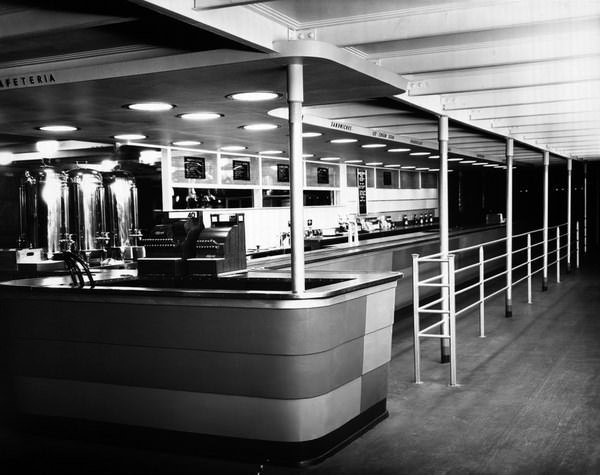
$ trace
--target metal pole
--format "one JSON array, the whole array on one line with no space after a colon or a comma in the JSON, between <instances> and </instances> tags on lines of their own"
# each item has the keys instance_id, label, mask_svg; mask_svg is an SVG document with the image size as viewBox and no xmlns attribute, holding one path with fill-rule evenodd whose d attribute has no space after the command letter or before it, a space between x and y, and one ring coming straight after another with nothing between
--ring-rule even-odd
<instances>
[{"instance_id":1,"label":"metal pole","mask_svg":"<svg viewBox=\"0 0 600 475\"><path fill-rule=\"evenodd\" d=\"M416 384L421 384L420 359L420 339L419 335L420 331L419 300L419 266L418 262L419 254L412 254L413 284L413 302L414 336L414 379Z\"/></svg>"},{"instance_id":2,"label":"metal pole","mask_svg":"<svg viewBox=\"0 0 600 475\"><path fill-rule=\"evenodd\" d=\"M479 297L480 301L479 308L479 321L480 337L483 338L485 337L485 317L484 313L485 309L485 285L484 278L485 274L484 269L484 250L483 246L479 246Z\"/></svg>"},{"instance_id":3,"label":"metal pole","mask_svg":"<svg viewBox=\"0 0 600 475\"><path fill-rule=\"evenodd\" d=\"M572 205L572 159L568 158L567 161L567 227L567 273L571 273L571 241L572 215L571 211Z\"/></svg>"},{"instance_id":4,"label":"metal pole","mask_svg":"<svg viewBox=\"0 0 600 475\"><path fill-rule=\"evenodd\" d=\"M583 228L583 250L584 254L587 254L587 162L584 162L584 201L584 205Z\"/></svg>"},{"instance_id":5,"label":"metal pole","mask_svg":"<svg viewBox=\"0 0 600 475\"><path fill-rule=\"evenodd\" d=\"M439 119L439 144L440 160L439 187L439 205L440 249L441 257L443 260L448 258L449 246L449 230L448 189L448 141L449 137L448 128L448 116L441 116ZM449 299L453 297L450 294L448 286L449 282L448 269L446 262L442 261L440 265L440 269L442 277L442 285L441 289L442 295L441 309L445 311L449 311ZM445 338L441 338L441 362L446 363L450 362L450 342ZM448 324L445 323L441 325L441 334L449 334Z\"/></svg>"},{"instance_id":6,"label":"metal pole","mask_svg":"<svg viewBox=\"0 0 600 475\"><path fill-rule=\"evenodd\" d=\"M506 164L507 168L506 179L506 283L505 306L505 317L512 317L512 252L513 248L512 244L513 234L513 167L514 145L513 139L508 138L506 144Z\"/></svg>"},{"instance_id":7,"label":"metal pole","mask_svg":"<svg viewBox=\"0 0 600 475\"><path fill-rule=\"evenodd\" d=\"M557 283L560 283L560 226L557 226L556 229L556 279Z\"/></svg>"},{"instance_id":8,"label":"metal pole","mask_svg":"<svg viewBox=\"0 0 600 475\"><path fill-rule=\"evenodd\" d=\"M580 234L579 225L579 221L577 221L576 224L576 268L579 269L580 265L580 260L579 255L580 257L579 244L579 238Z\"/></svg>"},{"instance_id":9,"label":"metal pole","mask_svg":"<svg viewBox=\"0 0 600 475\"><path fill-rule=\"evenodd\" d=\"M447 264L448 268L449 282L449 290L450 300L448 320L449 320L450 352L450 370L451 374L450 381L450 386L457 386L456 365L456 333L455 310L455 268L454 255L449 255Z\"/></svg>"},{"instance_id":10,"label":"metal pole","mask_svg":"<svg viewBox=\"0 0 600 475\"><path fill-rule=\"evenodd\" d=\"M291 236L292 286L292 292L297 294L305 292L304 245L303 187L304 178L302 148L302 115L303 93L303 64L299 63L288 64L288 94L290 149L290 186L291 204L290 208Z\"/></svg>"},{"instance_id":11,"label":"metal pole","mask_svg":"<svg viewBox=\"0 0 600 475\"><path fill-rule=\"evenodd\" d=\"M544 167L543 184L543 267L542 290L545 291L548 289L548 204L549 182L549 152L544 150L543 163Z\"/></svg>"},{"instance_id":12,"label":"metal pole","mask_svg":"<svg viewBox=\"0 0 600 475\"><path fill-rule=\"evenodd\" d=\"M528 232L527 237L527 277L528 275L527 281L528 299L528 303L531 304L532 302L532 283L531 260L532 255L531 250L531 236Z\"/></svg>"}]
</instances>

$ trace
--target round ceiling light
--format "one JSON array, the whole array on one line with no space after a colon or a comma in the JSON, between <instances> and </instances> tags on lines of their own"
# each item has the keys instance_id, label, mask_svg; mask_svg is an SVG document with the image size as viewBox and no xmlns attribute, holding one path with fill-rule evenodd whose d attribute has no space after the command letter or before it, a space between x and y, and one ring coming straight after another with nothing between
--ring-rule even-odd
<instances>
[{"instance_id":1,"label":"round ceiling light","mask_svg":"<svg viewBox=\"0 0 600 475\"><path fill-rule=\"evenodd\" d=\"M202 121L205 120L213 120L218 118L223 117L223 114L212 112L201 111L203 112L196 112L179 114L177 117L186 120Z\"/></svg>"},{"instance_id":2,"label":"round ceiling light","mask_svg":"<svg viewBox=\"0 0 600 475\"><path fill-rule=\"evenodd\" d=\"M146 102L142 103L129 104L124 106L129 109L139 111L164 111L173 109L176 106L172 104L164 102Z\"/></svg>"},{"instance_id":3,"label":"round ceiling light","mask_svg":"<svg viewBox=\"0 0 600 475\"><path fill-rule=\"evenodd\" d=\"M417 168L414 166L401 166L401 169L405 169L410 170Z\"/></svg>"},{"instance_id":4,"label":"round ceiling light","mask_svg":"<svg viewBox=\"0 0 600 475\"><path fill-rule=\"evenodd\" d=\"M339 144L353 143L358 141L357 139L351 138L341 138L339 139L334 139L330 140L330 143Z\"/></svg>"},{"instance_id":5,"label":"round ceiling light","mask_svg":"<svg viewBox=\"0 0 600 475\"><path fill-rule=\"evenodd\" d=\"M11 152L0 152L0 165L8 165L12 162L14 158L14 154Z\"/></svg>"},{"instance_id":6,"label":"round ceiling light","mask_svg":"<svg viewBox=\"0 0 600 475\"><path fill-rule=\"evenodd\" d=\"M370 143L368 144L364 144L360 146L363 148L381 148L386 147L386 144L380 143Z\"/></svg>"},{"instance_id":7,"label":"round ceiling light","mask_svg":"<svg viewBox=\"0 0 600 475\"><path fill-rule=\"evenodd\" d=\"M132 140L141 140L146 138L146 136L142 134L119 134L121 135L117 135L113 136L114 139L121 140L131 141Z\"/></svg>"},{"instance_id":8,"label":"round ceiling light","mask_svg":"<svg viewBox=\"0 0 600 475\"><path fill-rule=\"evenodd\" d=\"M441 157L438 155L431 155L427 158L434 159L438 159Z\"/></svg>"},{"instance_id":9,"label":"round ceiling light","mask_svg":"<svg viewBox=\"0 0 600 475\"><path fill-rule=\"evenodd\" d=\"M46 154L51 154L56 152L59 148L59 142L55 140L46 140L44 141L40 141L36 142L36 150L41 153Z\"/></svg>"},{"instance_id":10,"label":"round ceiling light","mask_svg":"<svg viewBox=\"0 0 600 475\"><path fill-rule=\"evenodd\" d=\"M259 154L268 155L276 155L284 153L282 150L266 150L264 151L260 151Z\"/></svg>"},{"instance_id":11,"label":"round ceiling light","mask_svg":"<svg viewBox=\"0 0 600 475\"><path fill-rule=\"evenodd\" d=\"M335 157L331 156L333 157L321 157L320 160L325 161L336 161L340 160L340 157Z\"/></svg>"},{"instance_id":12,"label":"round ceiling light","mask_svg":"<svg viewBox=\"0 0 600 475\"><path fill-rule=\"evenodd\" d=\"M371 166L379 166L383 165L383 162L367 162L366 165Z\"/></svg>"},{"instance_id":13,"label":"round ceiling light","mask_svg":"<svg viewBox=\"0 0 600 475\"><path fill-rule=\"evenodd\" d=\"M318 132L303 132L302 135L303 138L310 138L317 137L323 135L322 133Z\"/></svg>"},{"instance_id":14,"label":"round ceiling light","mask_svg":"<svg viewBox=\"0 0 600 475\"><path fill-rule=\"evenodd\" d=\"M252 131L263 131L277 129L279 126L275 124L267 123L257 123L253 124L249 124L241 127L245 130Z\"/></svg>"},{"instance_id":15,"label":"round ceiling light","mask_svg":"<svg viewBox=\"0 0 600 475\"><path fill-rule=\"evenodd\" d=\"M275 99L281 97L281 94L269 91L255 91L253 92L243 92L230 94L226 96L227 98L240 101L254 102L261 101L266 101Z\"/></svg>"},{"instance_id":16,"label":"round ceiling light","mask_svg":"<svg viewBox=\"0 0 600 475\"><path fill-rule=\"evenodd\" d=\"M387 168L397 168L401 166L400 164L389 164L384 166Z\"/></svg>"},{"instance_id":17,"label":"round ceiling light","mask_svg":"<svg viewBox=\"0 0 600 475\"><path fill-rule=\"evenodd\" d=\"M415 169L418 171L429 171L429 168L425 167L420 167Z\"/></svg>"},{"instance_id":18,"label":"round ceiling light","mask_svg":"<svg viewBox=\"0 0 600 475\"><path fill-rule=\"evenodd\" d=\"M199 145L203 142L199 141L193 140L182 140L180 141L176 141L172 142L172 145L176 146L180 146L184 147L189 146L194 146Z\"/></svg>"},{"instance_id":19,"label":"round ceiling light","mask_svg":"<svg viewBox=\"0 0 600 475\"><path fill-rule=\"evenodd\" d=\"M350 160L345 160L345 163L362 163L363 161L364 160L356 159L352 159Z\"/></svg>"},{"instance_id":20,"label":"round ceiling light","mask_svg":"<svg viewBox=\"0 0 600 475\"><path fill-rule=\"evenodd\" d=\"M314 154L308 153L304 154L302 154L302 157L305 158L309 158L314 157Z\"/></svg>"},{"instance_id":21,"label":"round ceiling light","mask_svg":"<svg viewBox=\"0 0 600 475\"><path fill-rule=\"evenodd\" d=\"M49 132L70 132L78 130L78 128L74 126L66 125L60 125L56 124L58 125L53 125L41 126L36 129L38 129L42 131Z\"/></svg>"},{"instance_id":22,"label":"round ceiling light","mask_svg":"<svg viewBox=\"0 0 600 475\"><path fill-rule=\"evenodd\" d=\"M415 156L425 156L430 155L430 152L413 152L408 155Z\"/></svg>"},{"instance_id":23,"label":"round ceiling light","mask_svg":"<svg viewBox=\"0 0 600 475\"><path fill-rule=\"evenodd\" d=\"M458 163L467 164L471 164L475 163L475 160L462 160Z\"/></svg>"},{"instance_id":24,"label":"round ceiling light","mask_svg":"<svg viewBox=\"0 0 600 475\"><path fill-rule=\"evenodd\" d=\"M240 151L245 150L248 148L246 146L236 145L227 145L229 146L224 146L220 147L220 150L227 151Z\"/></svg>"},{"instance_id":25,"label":"round ceiling light","mask_svg":"<svg viewBox=\"0 0 600 475\"><path fill-rule=\"evenodd\" d=\"M393 149L388 149L387 152L393 152L391 153L402 152L408 152L412 149L408 148L391 148Z\"/></svg>"}]
</instances>

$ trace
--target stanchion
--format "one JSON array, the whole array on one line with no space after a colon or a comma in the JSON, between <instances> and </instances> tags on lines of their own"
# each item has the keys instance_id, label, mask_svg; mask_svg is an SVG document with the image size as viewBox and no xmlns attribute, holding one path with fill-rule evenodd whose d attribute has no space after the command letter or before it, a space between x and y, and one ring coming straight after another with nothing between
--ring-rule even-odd
<instances>
[{"instance_id":1,"label":"stanchion","mask_svg":"<svg viewBox=\"0 0 600 475\"><path fill-rule=\"evenodd\" d=\"M483 246L479 246L479 297L480 301L479 308L479 328L480 332L479 337L484 339L485 335L485 291L484 252Z\"/></svg>"},{"instance_id":2,"label":"stanchion","mask_svg":"<svg viewBox=\"0 0 600 475\"><path fill-rule=\"evenodd\" d=\"M528 300L528 304L532 304L532 283L531 260L532 255L531 250L531 234L527 233L527 282Z\"/></svg>"},{"instance_id":3,"label":"stanchion","mask_svg":"<svg viewBox=\"0 0 600 475\"><path fill-rule=\"evenodd\" d=\"M560 284L560 226L557 226L556 229L556 282Z\"/></svg>"},{"instance_id":4,"label":"stanchion","mask_svg":"<svg viewBox=\"0 0 600 475\"><path fill-rule=\"evenodd\" d=\"M419 254L412 254L413 285L413 302L414 336L414 379L416 384L421 384L420 363L420 340L419 335L420 331L419 312L419 266L418 262Z\"/></svg>"}]
</instances>

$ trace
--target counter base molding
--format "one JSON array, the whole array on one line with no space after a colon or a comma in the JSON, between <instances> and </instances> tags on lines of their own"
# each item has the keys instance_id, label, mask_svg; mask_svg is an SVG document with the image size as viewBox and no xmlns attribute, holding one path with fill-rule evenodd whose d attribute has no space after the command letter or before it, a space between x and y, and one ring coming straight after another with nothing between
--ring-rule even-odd
<instances>
[{"instance_id":1,"label":"counter base molding","mask_svg":"<svg viewBox=\"0 0 600 475\"><path fill-rule=\"evenodd\" d=\"M364 273L356 287L349 278L347 292L340 291L339 284L331 295L321 289L304 299L254 295L252 299L230 297L221 299L219 306L209 292L204 299L186 292L177 300L172 289L162 298L160 292L117 288L111 292L79 291L75 299L68 289L35 289L29 279L27 291L11 283L12 292L1 292L2 304L7 310L12 324L15 384L19 412L29 417L92 424L105 424L117 431L135 429L203 438L196 452L218 453L219 447L228 449L224 455L287 464L301 464L322 459L387 416L386 405L388 370L390 360L396 274L381 274L366 287ZM20 303L23 291L29 296L26 313Z\"/></svg>"}]
</instances>

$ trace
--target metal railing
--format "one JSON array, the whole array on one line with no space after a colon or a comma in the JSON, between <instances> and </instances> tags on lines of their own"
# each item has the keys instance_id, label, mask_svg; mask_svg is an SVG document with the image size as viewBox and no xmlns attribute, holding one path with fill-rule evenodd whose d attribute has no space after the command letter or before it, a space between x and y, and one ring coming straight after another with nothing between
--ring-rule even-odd
<instances>
[{"instance_id":1,"label":"metal railing","mask_svg":"<svg viewBox=\"0 0 600 475\"><path fill-rule=\"evenodd\" d=\"M549 228L555 230L555 237L547 239L548 247L544 246L543 228L512 236L513 243L523 241L521 247L513 250L512 255L517 264L508 269L503 265L507 258L506 247L507 237L471 246L453 250L445 257L439 253L422 257L418 254L412 254L413 284L414 351L414 369L415 383L421 383L421 366L420 362L421 338L433 338L448 340L450 351L450 386L456 386L456 318L478 306L479 336L485 338L485 302L490 299L527 280L527 302L532 304L532 277L542 271L546 277L549 266L556 265L556 282L560 283L561 261L565 259L570 263L570 250L562 252L571 242L566 223ZM435 264L440 265L435 275L422 279L420 266ZM493 281L507 275L510 270L510 279L506 278L506 286L486 292ZM575 233L576 268L579 268L579 222L577 222ZM441 318L421 329L421 316L429 317L436 316ZM434 295L434 300L421 304L422 295ZM463 302L461 308L456 309L456 299L460 296L468 302ZM476 295L476 301L468 301L468 291ZM525 274L512 282L512 275L516 272ZM497 252L497 247L504 243L504 252ZM554 254L553 262L548 262L548 254ZM457 260L468 262L457 267ZM431 292L432 288L441 292L437 299L437 292ZM457 291L457 282L463 283ZM534 268L541 259L543 264ZM548 249L553 242L553 250ZM540 246L546 248L538 252ZM539 242L535 238L541 235ZM561 228L566 230L561 235ZM440 333L432 333L437 329ZM562 244L563 237L566 243Z\"/></svg>"}]
</instances>

